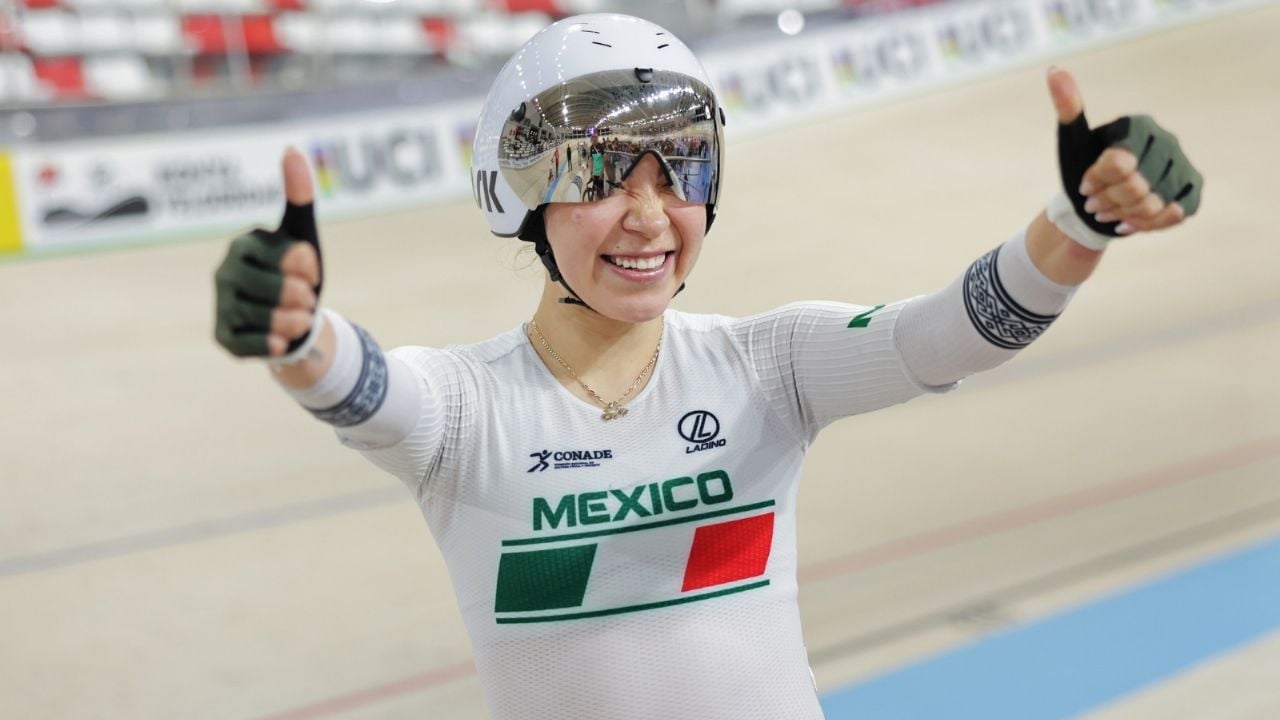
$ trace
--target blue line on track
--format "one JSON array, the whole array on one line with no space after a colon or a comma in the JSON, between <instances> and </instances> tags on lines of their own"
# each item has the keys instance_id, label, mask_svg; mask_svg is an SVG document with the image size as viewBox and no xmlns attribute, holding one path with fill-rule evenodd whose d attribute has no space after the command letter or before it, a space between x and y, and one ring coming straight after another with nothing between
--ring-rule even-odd
<instances>
[{"instance_id":1,"label":"blue line on track","mask_svg":"<svg viewBox=\"0 0 1280 720\"><path fill-rule=\"evenodd\" d=\"M986 637L974 643L825 695L821 701L828 720L1046 720L1072 717L1178 673L1203 660L1241 646L1280 626L1280 538L1274 538L1062 613Z\"/></svg>"}]
</instances>

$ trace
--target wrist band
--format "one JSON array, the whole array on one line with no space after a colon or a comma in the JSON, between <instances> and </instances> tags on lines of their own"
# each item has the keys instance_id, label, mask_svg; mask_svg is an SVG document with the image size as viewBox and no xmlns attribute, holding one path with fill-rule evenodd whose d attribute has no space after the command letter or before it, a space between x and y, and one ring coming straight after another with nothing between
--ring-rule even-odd
<instances>
[{"instance_id":1,"label":"wrist band","mask_svg":"<svg viewBox=\"0 0 1280 720\"><path fill-rule=\"evenodd\" d=\"M1046 208L1046 214L1051 223L1071 239L1083 246L1095 250L1104 250L1112 238L1092 230L1076 213L1074 206L1063 191L1059 191L1050 198Z\"/></svg>"},{"instance_id":2,"label":"wrist band","mask_svg":"<svg viewBox=\"0 0 1280 720\"><path fill-rule=\"evenodd\" d=\"M291 365L305 358L318 340L325 323L324 313L318 306L313 313L313 324L307 335L300 346L293 351L279 358L267 357L266 362L271 365L278 367Z\"/></svg>"}]
</instances>

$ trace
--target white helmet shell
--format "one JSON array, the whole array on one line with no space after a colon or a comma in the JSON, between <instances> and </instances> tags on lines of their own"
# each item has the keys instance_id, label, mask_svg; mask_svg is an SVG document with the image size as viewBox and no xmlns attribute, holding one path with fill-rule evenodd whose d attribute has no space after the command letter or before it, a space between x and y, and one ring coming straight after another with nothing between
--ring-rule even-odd
<instances>
[{"instance_id":1,"label":"white helmet shell","mask_svg":"<svg viewBox=\"0 0 1280 720\"><path fill-rule=\"evenodd\" d=\"M492 86L482 109L474 139L471 176L476 200L493 234L506 237L519 234L529 214L537 208L527 207L499 170L499 147L504 125L514 109L542 92L579 77L607 70L631 70L642 68L675 72L697 79L708 87L713 86L703 66L685 44L662 27L640 18L619 14L602 13L573 16L549 25L526 42L501 69Z\"/></svg>"}]
</instances>

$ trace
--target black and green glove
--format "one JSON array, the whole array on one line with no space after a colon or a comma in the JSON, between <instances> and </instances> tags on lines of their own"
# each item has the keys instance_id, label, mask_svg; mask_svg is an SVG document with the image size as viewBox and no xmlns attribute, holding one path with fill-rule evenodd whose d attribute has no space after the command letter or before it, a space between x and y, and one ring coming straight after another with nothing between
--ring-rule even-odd
<instances>
[{"instance_id":1,"label":"black and green glove","mask_svg":"<svg viewBox=\"0 0 1280 720\"><path fill-rule=\"evenodd\" d=\"M313 203L302 205L287 203L280 227L275 231L256 229L233 240L226 256L215 274L216 301L215 338L228 351L239 357L269 357L267 338L271 331L272 313L280 305L284 279L281 264L286 252L298 242L306 242L314 247L318 262L321 257ZM314 322L308 334L291 341L286 352L287 356L307 345L317 331ZM320 280L313 288L318 301L323 283L323 265L320 261Z\"/></svg>"},{"instance_id":2,"label":"black and green glove","mask_svg":"<svg viewBox=\"0 0 1280 720\"><path fill-rule=\"evenodd\" d=\"M1127 116L1091 130L1083 112L1071 122L1058 124L1058 149L1060 172L1064 190L1078 217L1094 232L1113 237L1121 235L1116 231L1121 222L1100 222L1084 208L1087 199L1079 189L1087 171L1109 147L1120 146L1130 150L1138 159L1138 171L1149 183L1153 191L1167 203L1178 202L1188 218L1199 208L1204 179L1192 165L1182 150L1176 136L1159 126L1150 116L1142 115Z\"/></svg>"}]
</instances>

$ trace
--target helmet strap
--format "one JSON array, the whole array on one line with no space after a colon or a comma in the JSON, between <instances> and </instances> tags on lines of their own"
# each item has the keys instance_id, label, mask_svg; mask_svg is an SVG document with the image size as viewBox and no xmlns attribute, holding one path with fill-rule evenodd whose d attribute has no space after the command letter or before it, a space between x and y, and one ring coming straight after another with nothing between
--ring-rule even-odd
<instances>
[{"instance_id":1,"label":"helmet strap","mask_svg":"<svg viewBox=\"0 0 1280 720\"><path fill-rule=\"evenodd\" d=\"M553 251L546 236L544 212L545 205L541 205L529 214L521 231L518 235L519 239L534 243L535 250L549 274L550 279L554 282L559 282L568 292L570 296L561 298L559 302L564 304L579 305L594 312L592 308L580 298L563 277L558 268Z\"/></svg>"}]
</instances>

